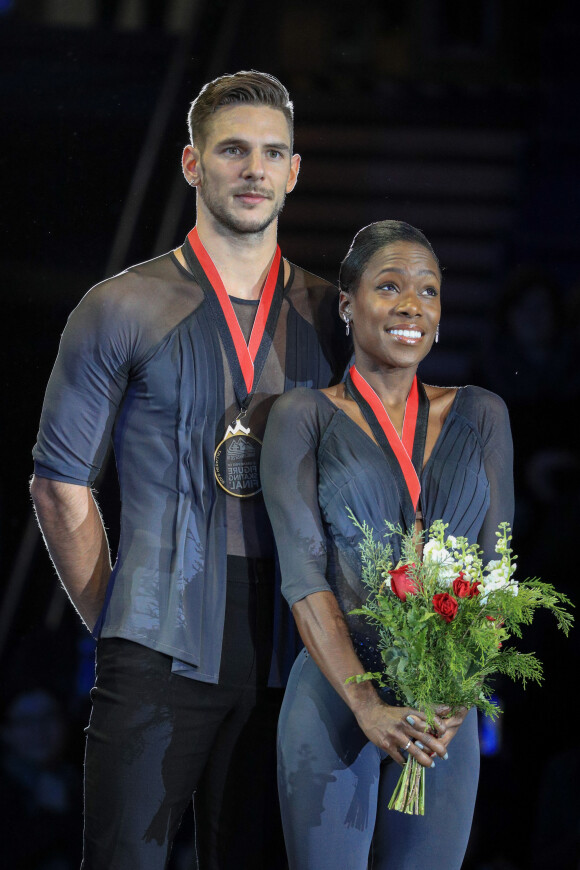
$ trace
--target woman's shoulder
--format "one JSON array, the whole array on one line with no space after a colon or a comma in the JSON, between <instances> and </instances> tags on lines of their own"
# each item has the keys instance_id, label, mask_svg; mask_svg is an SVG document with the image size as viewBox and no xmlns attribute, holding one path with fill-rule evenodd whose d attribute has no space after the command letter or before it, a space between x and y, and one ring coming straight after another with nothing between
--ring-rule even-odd
<instances>
[{"instance_id":1,"label":"woman's shoulder","mask_svg":"<svg viewBox=\"0 0 580 870\"><path fill-rule=\"evenodd\" d=\"M506 407L504 400L497 394L480 386L470 385L446 387L429 385L424 384L425 389L431 404L437 403L445 405L455 404L457 406L486 408L491 410L495 409L503 411Z\"/></svg>"},{"instance_id":2,"label":"woman's shoulder","mask_svg":"<svg viewBox=\"0 0 580 870\"><path fill-rule=\"evenodd\" d=\"M503 399L497 394L484 388L474 385L469 385L453 387L438 387L425 385L425 389L429 398L432 410L441 415L441 419L445 419L450 416L450 425L455 420L465 420L483 435L489 432L493 427L509 427L509 417L507 407Z\"/></svg>"},{"instance_id":3,"label":"woman's shoulder","mask_svg":"<svg viewBox=\"0 0 580 870\"><path fill-rule=\"evenodd\" d=\"M510 426L508 409L503 399L497 394L482 387L471 385L467 385L457 389L457 397L453 407L457 416L466 420L478 431L484 442L495 437L509 437Z\"/></svg>"},{"instance_id":4,"label":"woman's shoulder","mask_svg":"<svg viewBox=\"0 0 580 870\"><path fill-rule=\"evenodd\" d=\"M503 414L507 412L507 407L505 402L501 396L485 388L474 385L468 385L458 388L458 396L461 402L466 405L470 405L481 410Z\"/></svg>"},{"instance_id":5,"label":"woman's shoulder","mask_svg":"<svg viewBox=\"0 0 580 870\"><path fill-rule=\"evenodd\" d=\"M264 440L264 444L271 448L274 443L279 445L285 444L288 451L292 452L293 446L307 444L315 448L336 409L332 404L319 390L299 387L288 391L280 396L274 403L269 414Z\"/></svg>"},{"instance_id":6,"label":"woman's shoulder","mask_svg":"<svg viewBox=\"0 0 580 870\"><path fill-rule=\"evenodd\" d=\"M272 407L271 414L278 416L291 417L295 419L306 419L316 417L325 412L332 412L332 403L320 390L306 387L298 387L287 391L277 398Z\"/></svg>"},{"instance_id":7,"label":"woman's shoulder","mask_svg":"<svg viewBox=\"0 0 580 870\"><path fill-rule=\"evenodd\" d=\"M288 390L275 400L272 410L276 409L280 413L290 411L296 412L301 411L307 412L315 409L329 407L331 403L321 390L316 390L309 387L295 387L294 389Z\"/></svg>"}]
</instances>

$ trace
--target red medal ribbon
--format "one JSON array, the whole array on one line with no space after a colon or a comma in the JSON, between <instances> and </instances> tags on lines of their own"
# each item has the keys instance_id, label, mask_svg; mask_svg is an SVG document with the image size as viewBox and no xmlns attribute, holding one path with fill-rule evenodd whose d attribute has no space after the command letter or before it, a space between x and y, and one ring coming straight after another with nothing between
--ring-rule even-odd
<instances>
[{"instance_id":1,"label":"red medal ribbon","mask_svg":"<svg viewBox=\"0 0 580 870\"><path fill-rule=\"evenodd\" d=\"M276 286L281 256L281 251L278 245L265 282L248 344L245 340L229 296L218 271L200 239L195 226L188 235L189 242L216 294L232 337L248 393L252 392L254 377L254 362L262 340Z\"/></svg>"},{"instance_id":2,"label":"red medal ribbon","mask_svg":"<svg viewBox=\"0 0 580 870\"><path fill-rule=\"evenodd\" d=\"M416 471L412 462L412 458L419 404L419 394L417 376L415 376L406 404L402 436L401 440L383 404L375 391L353 365L349 372L353 384L371 408L393 451L401 468L415 510L416 510L421 490L421 485Z\"/></svg>"}]
</instances>

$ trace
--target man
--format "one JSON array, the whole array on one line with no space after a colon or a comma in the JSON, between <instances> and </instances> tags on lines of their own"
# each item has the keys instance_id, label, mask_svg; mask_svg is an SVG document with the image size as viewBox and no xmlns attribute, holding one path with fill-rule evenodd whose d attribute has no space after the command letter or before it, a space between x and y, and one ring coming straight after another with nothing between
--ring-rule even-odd
<instances>
[{"instance_id":1,"label":"man","mask_svg":"<svg viewBox=\"0 0 580 870\"><path fill-rule=\"evenodd\" d=\"M34 457L33 500L50 555L75 608L98 639L96 676L85 766L85 870L164 869L180 820L193 792L200 868L284 867L275 785L275 730L281 690L269 687L280 683L285 627L274 577L274 543L259 488L260 441L274 396L298 385L319 387L340 379L350 351L338 320L336 291L327 283L283 260L277 247L277 220L286 196L296 184L301 157L293 152L293 108L286 90L273 76L253 71L219 78L203 87L189 114L191 141L182 154L185 179L197 190L197 223L180 249L132 268L90 290L70 317L47 390ZM112 435L121 491L121 539L113 570L100 513L91 491Z\"/></svg>"}]
</instances>

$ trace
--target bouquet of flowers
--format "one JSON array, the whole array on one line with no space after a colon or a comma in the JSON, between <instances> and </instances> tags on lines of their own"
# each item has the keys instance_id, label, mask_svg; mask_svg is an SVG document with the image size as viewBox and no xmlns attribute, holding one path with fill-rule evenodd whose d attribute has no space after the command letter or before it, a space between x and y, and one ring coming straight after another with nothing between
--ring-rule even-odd
<instances>
[{"instance_id":1,"label":"bouquet of flowers","mask_svg":"<svg viewBox=\"0 0 580 870\"><path fill-rule=\"evenodd\" d=\"M501 523L497 532L496 559L483 565L481 548L464 538L446 535L447 524L436 520L426 533L403 533L401 528L387 522L386 543L378 542L371 528L360 524L351 513L351 519L361 532L362 578L370 593L365 606L353 612L364 616L379 629L383 672L354 676L351 681L375 680L382 686L390 686L403 703L425 711L428 723L433 724L436 708L443 703L453 711L474 706L493 719L501 712L491 699L490 677L497 672L521 680L524 686L528 680L542 681L542 666L533 653L522 653L504 644L512 636L521 637L521 626L530 623L537 608L546 608L555 615L559 628L567 635L574 619L565 607L572 603L551 585L538 579L530 579L518 583L514 578L516 563L512 548L509 523ZM425 769L410 755L388 807L410 814L424 814ZM395 566L388 538L394 535L401 536L401 560Z\"/></svg>"}]
</instances>

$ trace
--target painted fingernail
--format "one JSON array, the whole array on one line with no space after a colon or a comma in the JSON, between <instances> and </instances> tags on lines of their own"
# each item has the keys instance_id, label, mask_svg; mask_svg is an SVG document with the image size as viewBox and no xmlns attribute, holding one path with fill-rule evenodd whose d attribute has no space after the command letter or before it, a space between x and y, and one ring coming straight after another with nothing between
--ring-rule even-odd
<instances>
[{"instance_id":1,"label":"painted fingernail","mask_svg":"<svg viewBox=\"0 0 580 870\"><path fill-rule=\"evenodd\" d=\"M431 765L431 768L435 768L435 762L433 761Z\"/></svg>"},{"instance_id":2,"label":"painted fingernail","mask_svg":"<svg viewBox=\"0 0 580 870\"><path fill-rule=\"evenodd\" d=\"M412 726L416 725L415 724L415 721L413 717L411 715L407 715L409 716L406 716L406 721Z\"/></svg>"},{"instance_id":3,"label":"painted fingernail","mask_svg":"<svg viewBox=\"0 0 580 870\"><path fill-rule=\"evenodd\" d=\"M416 745L419 749L424 750L425 747L424 746L420 741L416 740L415 743L415 747Z\"/></svg>"},{"instance_id":4,"label":"painted fingernail","mask_svg":"<svg viewBox=\"0 0 580 870\"><path fill-rule=\"evenodd\" d=\"M443 757L443 760L448 760L448 753L447 751Z\"/></svg>"}]
</instances>

